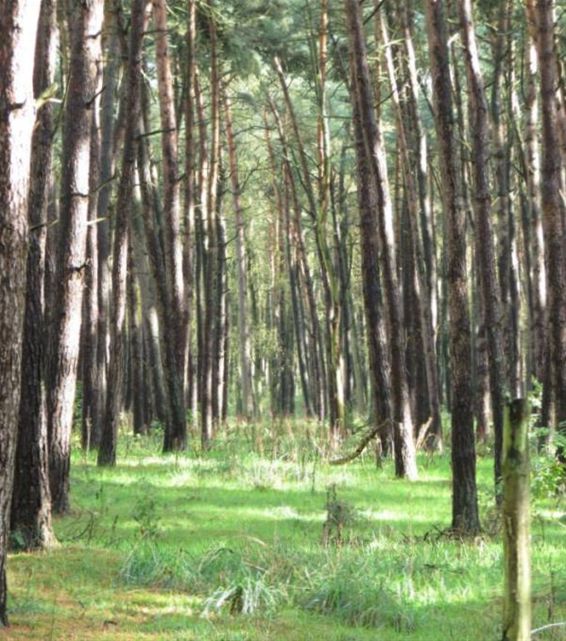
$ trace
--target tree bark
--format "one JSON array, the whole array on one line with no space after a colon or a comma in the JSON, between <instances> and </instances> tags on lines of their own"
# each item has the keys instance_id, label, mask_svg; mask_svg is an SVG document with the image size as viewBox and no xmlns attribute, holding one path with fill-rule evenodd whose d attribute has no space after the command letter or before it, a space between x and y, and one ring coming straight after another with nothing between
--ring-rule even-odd
<instances>
[{"instance_id":1,"label":"tree bark","mask_svg":"<svg viewBox=\"0 0 566 641\"><path fill-rule=\"evenodd\" d=\"M360 7L356 0L345 0L346 12L351 50L353 59L356 91L365 146L377 199L378 211L378 227L380 247L380 261L388 313L391 351L391 381L393 404L396 475L415 480L418 475L416 461L414 428L404 361L404 337L402 313L395 255L392 213L384 151L378 122L375 115L373 105L373 91L370 78Z\"/></svg>"},{"instance_id":2,"label":"tree bark","mask_svg":"<svg viewBox=\"0 0 566 641\"><path fill-rule=\"evenodd\" d=\"M495 483L499 484L501 477L501 458L504 400L507 378L503 346L503 334L501 326L502 314L498 288L492 223L491 191L489 177L490 144L489 137L489 115L473 23L471 0L459 0L460 21L469 92L469 128L472 139L476 229L476 249L480 271L480 280L488 341L490 385L495 438L494 463Z\"/></svg>"},{"instance_id":3,"label":"tree bark","mask_svg":"<svg viewBox=\"0 0 566 641\"><path fill-rule=\"evenodd\" d=\"M471 335L467 281L466 238L464 211L461 195L461 176L454 128L449 61L443 0L426 0L426 13L430 65L432 73L434 112L442 175L441 186L446 219L447 241L447 265L450 355L451 399L453 497L452 502L452 526L454 530L467 534L475 534L480 528L477 501L475 442L473 427L473 398L471 360Z\"/></svg>"},{"instance_id":4,"label":"tree bark","mask_svg":"<svg viewBox=\"0 0 566 641\"><path fill-rule=\"evenodd\" d=\"M28 196L32 132L34 123L33 55L40 7L40 3L23 0L1 3L0 8L0 93L0 249L0 393L0 627L8 624L6 605L7 596L6 573L6 560L18 425L18 413L21 385L21 356L26 284L26 259L28 244Z\"/></svg>"},{"instance_id":5,"label":"tree bark","mask_svg":"<svg viewBox=\"0 0 566 641\"><path fill-rule=\"evenodd\" d=\"M69 511L69 488L70 444L77 374L86 251L86 241L89 195L91 112L96 93L97 68L101 55L100 37L103 13L103 0L73 1L70 19L70 72L63 126L63 161L61 183L61 198L59 242L57 268L57 289L54 308L56 313L51 341L48 410L48 424L50 464L50 484L54 511L60 514Z\"/></svg>"},{"instance_id":6,"label":"tree bark","mask_svg":"<svg viewBox=\"0 0 566 641\"><path fill-rule=\"evenodd\" d=\"M503 613L503 641L531 641L531 581L530 558L530 481L529 448L528 437L529 409L528 402L522 399L516 399L506 406L503 451L503 535L505 572L505 583Z\"/></svg>"},{"instance_id":7,"label":"tree bark","mask_svg":"<svg viewBox=\"0 0 566 641\"><path fill-rule=\"evenodd\" d=\"M20 545L27 550L49 548L55 540L51 522L51 498L49 489L45 381L45 248L47 232L47 206L52 155L52 143L54 131L53 106L48 101L38 108L32 140L30 182L28 206L28 220L30 228L27 262L27 279L22 357L21 394L11 522L12 532L17 532ZM50 88L54 81L57 37L55 2L51 0L42 0L35 52L33 87L36 101Z\"/></svg>"}]
</instances>

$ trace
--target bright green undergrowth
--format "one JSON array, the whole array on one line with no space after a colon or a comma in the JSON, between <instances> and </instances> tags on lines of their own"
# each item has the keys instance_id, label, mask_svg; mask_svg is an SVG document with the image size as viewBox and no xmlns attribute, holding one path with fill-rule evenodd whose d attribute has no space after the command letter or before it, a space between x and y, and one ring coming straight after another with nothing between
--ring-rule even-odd
<instances>
[{"instance_id":1,"label":"bright green undergrowth","mask_svg":"<svg viewBox=\"0 0 566 641\"><path fill-rule=\"evenodd\" d=\"M161 455L159 434L139 439L123 437L117 469L97 469L93 456L74 455L72 481L73 513L55 523L61 547L45 555L14 555L10 561L12 627L7 639L128 639L229 641L328 639L338 641L413 639L417 641L499 639L502 580L502 549L492 498L492 460L487 456L479 460L478 471L482 517L486 532L472 541L461 541L443 535L450 522L449 456L424 454L420 459L420 481L412 483L396 480L389 462L378 470L370 452L350 466L330 467L315 444L321 436L295 425L282 424L269 428L234 426L208 454ZM543 459L535 459L533 522L534 627L566 619L566 522L563 497L552 492L548 480L553 467ZM335 487L334 504L343 521L324 535L329 486ZM555 628L536 636L543 641L566 639L566 629Z\"/></svg>"}]
</instances>

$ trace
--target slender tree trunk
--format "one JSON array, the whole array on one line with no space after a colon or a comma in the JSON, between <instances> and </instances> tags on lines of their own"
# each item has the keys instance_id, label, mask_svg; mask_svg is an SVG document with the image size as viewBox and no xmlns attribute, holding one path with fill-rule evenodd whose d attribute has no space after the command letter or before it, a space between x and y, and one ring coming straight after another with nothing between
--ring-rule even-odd
<instances>
[{"instance_id":1,"label":"slender tree trunk","mask_svg":"<svg viewBox=\"0 0 566 641\"><path fill-rule=\"evenodd\" d=\"M382 455L386 456L393 451L393 415L391 385L391 369L383 307L379 267L379 238L376 215L377 209L377 195L370 181L364 179L370 172L370 164L367 154L359 104L357 97L353 92L352 97L358 180L358 200L359 204L364 306L366 318L370 376L374 421L380 426L379 433ZM353 86L355 83L355 70L352 65Z\"/></svg>"},{"instance_id":2,"label":"slender tree trunk","mask_svg":"<svg viewBox=\"0 0 566 641\"><path fill-rule=\"evenodd\" d=\"M112 286L112 297L110 327L111 334L105 419L98 457L98 464L114 466L116 462L117 439L124 380L125 327L127 300L128 229L132 212L133 190L136 155L136 137L140 115L141 62L147 0L136 0L132 6L132 23L130 29L129 57L126 77L127 89L125 129L120 181L117 198L113 253Z\"/></svg>"},{"instance_id":3,"label":"slender tree trunk","mask_svg":"<svg viewBox=\"0 0 566 641\"><path fill-rule=\"evenodd\" d=\"M442 175L441 186L446 219L448 302L450 317L450 359L452 430L452 471L453 475L452 526L455 530L468 534L475 534L480 528L477 501L475 441L473 426L473 395L471 371L471 337L467 281L465 220L461 193L459 161L454 129L449 60L443 0L426 0L426 13L430 63L432 74L436 126Z\"/></svg>"},{"instance_id":4,"label":"slender tree trunk","mask_svg":"<svg viewBox=\"0 0 566 641\"><path fill-rule=\"evenodd\" d=\"M54 308L56 313L51 341L48 407L48 427L50 454L50 484L54 511L60 514L69 510L70 443L77 374L86 250L86 239L89 197L91 110L97 91L97 68L101 55L100 37L103 13L103 0L93 0L87 3L72 0L70 16L70 72L63 126L63 161L61 183L61 199L57 278L57 289Z\"/></svg>"},{"instance_id":5,"label":"slender tree trunk","mask_svg":"<svg viewBox=\"0 0 566 641\"><path fill-rule=\"evenodd\" d=\"M236 238L236 262L238 293L238 339L240 369L239 374L239 380L241 385L242 415L249 421L252 415L251 360L250 331L248 323L247 295L247 267L245 225L240 197L240 186L236 145L233 127L231 108L231 101L225 91L224 97L225 125L229 156L230 174L235 216Z\"/></svg>"},{"instance_id":6,"label":"slender tree trunk","mask_svg":"<svg viewBox=\"0 0 566 641\"><path fill-rule=\"evenodd\" d=\"M540 67L542 123L542 179L541 186L543 221L545 238L549 304L548 311L548 343L547 354L551 361L551 388L556 407L556 424L559 428L566 419L566 243L564 192L560 145L556 143L560 138L559 123L557 110L556 89L558 85L557 55L554 28L554 4L552 0L528 0L529 18L535 22L537 33L537 47Z\"/></svg>"},{"instance_id":7,"label":"slender tree trunk","mask_svg":"<svg viewBox=\"0 0 566 641\"><path fill-rule=\"evenodd\" d=\"M113 184L112 179L114 168L113 138L118 126L114 121L118 77L121 64L116 11L110 8L110 2L106 2L104 24L104 30L107 35L104 49L106 53L106 62L103 73L103 90L101 95L100 172L100 187L97 204L97 225L98 301L98 317L96 359L96 373L93 380L95 400L92 410L92 421L90 439L90 446L97 448L100 442L105 414L107 381L108 349L108 326L110 303L111 272L110 263L110 240L109 207Z\"/></svg>"},{"instance_id":8,"label":"slender tree trunk","mask_svg":"<svg viewBox=\"0 0 566 641\"><path fill-rule=\"evenodd\" d=\"M501 477L501 462L504 398L507 378L503 347L503 335L501 325L502 314L498 288L493 233L491 222L492 218L491 195L489 176L489 161L490 155L488 110L473 23L471 0L460 0L459 5L460 19L469 93L469 127L472 139L476 228L476 248L480 272L480 280L488 341L490 383L495 439L495 483L499 484Z\"/></svg>"},{"instance_id":9,"label":"slender tree trunk","mask_svg":"<svg viewBox=\"0 0 566 641\"><path fill-rule=\"evenodd\" d=\"M180 184L178 168L178 140L173 81L169 52L168 37L167 12L165 0L152 0L154 20L157 32L156 37L156 60L162 134L163 190L165 261L171 308L168 312L172 329L170 338L175 340L176 368L177 378L182 385L184 381L186 344L187 340L187 318L183 271L183 241L180 231ZM171 422L168 427L175 430L165 434L164 451L182 450L186 448L187 440L186 423L184 419L181 425ZM184 395L181 389L181 404L184 412Z\"/></svg>"},{"instance_id":10,"label":"slender tree trunk","mask_svg":"<svg viewBox=\"0 0 566 641\"><path fill-rule=\"evenodd\" d=\"M395 259L392 213L384 151L378 122L373 109L373 90L371 84L360 7L356 0L345 0L348 28L355 75L355 91L359 106L362 130L378 205L378 227L380 247L380 261L388 313L391 349L391 380L393 403L396 474L411 479L416 479L418 475L417 471L413 421L404 362L404 338L402 312Z\"/></svg>"},{"instance_id":11,"label":"slender tree trunk","mask_svg":"<svg viewBox=\"0 0 566 641\"><path fill-rule=\"evenodd\" d=\"M502 641L531 641L531 579L530 556L530 477L528 432L529 416L528 402L522 399L515 399L506 409L503 461L503 530L505 581L503 616L503 632Z\"/></svg>"}]
</instances>

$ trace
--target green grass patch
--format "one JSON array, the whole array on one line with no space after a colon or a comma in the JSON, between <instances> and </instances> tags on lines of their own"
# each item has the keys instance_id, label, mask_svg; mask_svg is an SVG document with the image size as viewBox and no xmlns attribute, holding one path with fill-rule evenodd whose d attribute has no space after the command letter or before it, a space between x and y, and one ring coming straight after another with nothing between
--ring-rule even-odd
<instances>
[{"instance_id":1,"label":"green grass patch","mask_svg":"<svg viewBox=\"0 0 566 641\"><path fill-rule=\"evenodd\" d=\"M47 554L14 554L9 561L11 627L4 635L10 641L20 639L198 641L288 640L389 641L410 638L419 641L487 641L499 638L502 582L502 548L492 502L492 460L479 459L478 473L483 521L490 526L486 534L466 543L439 535L450 522L450 468L448 456L421 456L419 482L411 483L395 480L391 463L378 470L370 454L343 468L328 467L312 444L315 433L299 435L299 427L280 424L277 432L258 437L258 428L242 427L229 431L208 454L161 455L159 437L122 439L118 467L98 470L92 455L74 454L72 473L72 514L55 522L61 547ZM566 535L563 496L549 492L547 477L534 479L533 542L534 626L566 619ZM323 536L327 512L327 488L334 484L339 514L345 515L339 538ZM554 628L538 636L543 641L566 640L566 629ZM535 459L535 470L546 470L544 459Z\"/></svg>"}]
</instances>

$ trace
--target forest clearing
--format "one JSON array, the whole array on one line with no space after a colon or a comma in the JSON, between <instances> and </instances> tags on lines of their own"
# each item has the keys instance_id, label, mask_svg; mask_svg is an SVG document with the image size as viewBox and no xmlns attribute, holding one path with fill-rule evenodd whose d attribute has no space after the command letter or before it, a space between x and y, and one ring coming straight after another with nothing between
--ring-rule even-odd
<instances>
[{"instance_id":1,"label":"forest clearing","mask_svg":"<svg viewBox=\"0 0 566 641\"><path fill-rule=\"evenodd\" d=\"M566 641L566 5L562 0L0 0L0 639L260 641L267 640Z\"/></svg>"},{"instance_id":2,"label":"forest clearing","mask_svg":"<svg viewBox=\"0 0 566 641\"><path fill-rule=\"evenodd\" d=\"M233 429L205 456L162 456L158 439L124 439L117 469L101 469L78 454L73 462L73 511L54 525L61 546L47 555L15 554L10 564L12 628L2 637L12 641L27 639L79 640L230 641L312 640L349 641L408 639L478 641L499 638L502 586L502 549L491 502L490 458L479 458L478 481L485 533L468 542L442 534L451 518L448 457L434 454L421 459L421 480L411 484L394 479L390 462L377 471L373 455L346 467L329 467L294 424L291 438L282 424L271 431L264 426L263 456L254 451L252 429ZM564 502L548 495L544 479L548 465L542 460L533 463L538 470L533 513L533 626L566 619L566 547L564 543ZM324 523L327 519L327 488L335 483L337 501L344 505L342 540L324 540ZM566 630L550 629L538 638L556 641L566 639ZM280 432L275 442L269 434Z\"/></svg>"}]
</instances>

